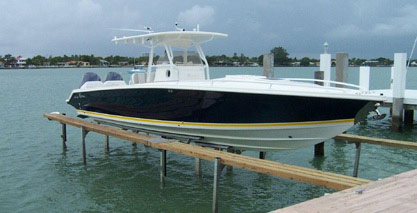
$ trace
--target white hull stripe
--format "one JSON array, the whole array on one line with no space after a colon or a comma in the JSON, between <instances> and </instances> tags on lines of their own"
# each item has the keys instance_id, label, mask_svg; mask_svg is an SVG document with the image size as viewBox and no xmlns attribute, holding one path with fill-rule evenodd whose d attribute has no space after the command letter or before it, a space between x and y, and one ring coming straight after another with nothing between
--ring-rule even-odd
<instances>
[{"instance_id":1,"label":"white hull stripe","mask_svg":"<svg viewBox=\"0 0 417 213\"><path fill-rule=\"evenodd\" d=\"M100 113L82 110L77 110L77 113L80 114L94 116L98 116L107 118L112 119L119 119L129 121L143 122L159 124L181 125L188 126L196 126L219 127L270 127L289 126L312 125L334 124L341 123L353 123L355 119L343 119L337 120L317 121L299 122L279 123L209 123L187 122L171 121L159 120L139 118L123 116Z\"/></svg>"}]
</instances>

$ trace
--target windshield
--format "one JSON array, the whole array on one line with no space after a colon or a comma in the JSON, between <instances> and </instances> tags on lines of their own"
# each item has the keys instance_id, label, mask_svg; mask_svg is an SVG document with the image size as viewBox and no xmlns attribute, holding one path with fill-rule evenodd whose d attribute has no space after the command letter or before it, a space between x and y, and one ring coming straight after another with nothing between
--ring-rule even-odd
<instances>
[{"instance_id":1,"label":"windshield","mask_svg":"<svg viewBox=\"0 0 417 213\"><path fill-rule=\"evenodd\" d=\"M175 65L182 66L186 66L201 65L203 64L201 59L198 53L194 47L191 48L172 48L173 54L173 62ZM157 65L169 64L169 60L166 51L164 51L161 55L157 61Z\"/></svg>"}]
</instances>

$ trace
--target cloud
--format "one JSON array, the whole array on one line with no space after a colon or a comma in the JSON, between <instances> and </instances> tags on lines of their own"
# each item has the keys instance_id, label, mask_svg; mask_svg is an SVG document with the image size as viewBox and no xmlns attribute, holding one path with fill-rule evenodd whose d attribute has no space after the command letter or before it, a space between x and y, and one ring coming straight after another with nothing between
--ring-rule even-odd
<instances>
[{"instance_id":1,"label":"cloud","mask_svg":"<svg viewBox=\"0 0 417 213\"><path fill-rule=\"evenodd\" d=\"M369 23L365 23L361 20L368 18L358 14L358 21L351 23L343 24L329 31L327 35L332 38L372 37L376 36L383 37L391 37L407 35L413 35L417 34L417 27L415 27L417 24L417 6L413 5L404 5L404 6L396 10L394 15L390 17L385 18L381 18L377 21Z\"/></svg>"},{"instance_id":2,"label":"cloud","mask_svg":"<svg viewBox=\"0 0 417 213\"><path fill-rule=\"evenodd\" d=\"M212 24L214 20L214 14L215 12L212 6L204 6L202 7L198 5L196 5L192 7L192 8L182 12L180 12L177 18L181 25L194 26L198 24L205 26Z\"/></svg>"}]
</instances>

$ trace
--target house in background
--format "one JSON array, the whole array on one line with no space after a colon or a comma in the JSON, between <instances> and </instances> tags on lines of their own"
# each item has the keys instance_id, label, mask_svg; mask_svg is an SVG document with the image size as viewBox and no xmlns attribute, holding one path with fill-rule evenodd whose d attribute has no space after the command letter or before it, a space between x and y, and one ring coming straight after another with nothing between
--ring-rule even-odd
<instances>
[{"instance_id":1,"label":"house in background","mask_svg":"<svg viewBox=\"0 0 417 213\"><path fill-rule=\"evenodd\" d=\"M119 66L127 66L130 64L126 61L121 61L123 62L118 62Z\"/></svg>"},{"instance_id":2,"label":"house in background","mask_svg":"<svg viewBox=\"0 0 417 213\"><path fill-rule=\"evenodd\" d=\"M65 66L74 67L89 67L90 65L90 63L89 62L79 61L69 61L68 63L67 61Z\"/></svg>"},{"instance_id":3,"label":"house in background","mask_svg":"<svg viewBox=\"0 0 417 213\"><path fill-rule=\"evenodd\" d=\"M103 67L109 67L110 65L110 63L108 61L101 59L98 61L100 62L100 66Z\"/></svg>"},{"instance_id":4,"label":"house in background","mask_svg":"<svg viewBox=\"0 0 417 213\"><path fill-rule=\"evenodd\" d=\"M4 68L4 64L1 60L0 63L0 68Z\"/></svg>"},{"instance_id":5,"label":"house in background","mask_svg":"<svg viewBox=\"0 0 417 213\"><path fill-rule=\"evenodd\" d=\"M26 66L26 62L27 58L23 58L22 56L17 56L16 58L15 67L18 68L24 68Z\"/></svg>"}]
</instances>

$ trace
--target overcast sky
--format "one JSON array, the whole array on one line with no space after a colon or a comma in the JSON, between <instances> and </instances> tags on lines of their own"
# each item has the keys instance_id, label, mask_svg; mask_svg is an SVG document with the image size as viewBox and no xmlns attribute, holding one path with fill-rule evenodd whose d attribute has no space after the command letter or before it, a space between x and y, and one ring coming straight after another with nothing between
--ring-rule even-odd
<instances>
[{"instance_id":1,"label":"overcast sky","mask_svg":"<svg viewBox=\"0 0 417 213\"><path fill-rule=\"evenodd\" d=\"M148 50L137 46L120 44L116 45L109 41L115 36L131 35L136 33L111 30L108 28L128 28L141 29L145 26L150 26L156 31L172 31L177 20L186 30L191 30L200 23L200 30L225 33L230 36L225 39L220 39L203 45L206 55L242 53L248 56L258 56L269 51L276 46L282 46L289 52L291 57L309 57L318 58L323 49L323 42L328 41L330 53L348 52L350 57L374 58L379 56L391 58L395 52L410 52L417 33L417 0L352 0L348 1L328 0L252 0L236 0L192 1L188 0L174 1L150 0L146 1L122 0L108 0L104 1L92 0L24 0L14 1L0 0L0 55L10 54L31 57L38 54L48 56L79 54L139 56Z\"/></svg>"}]
</instances>

